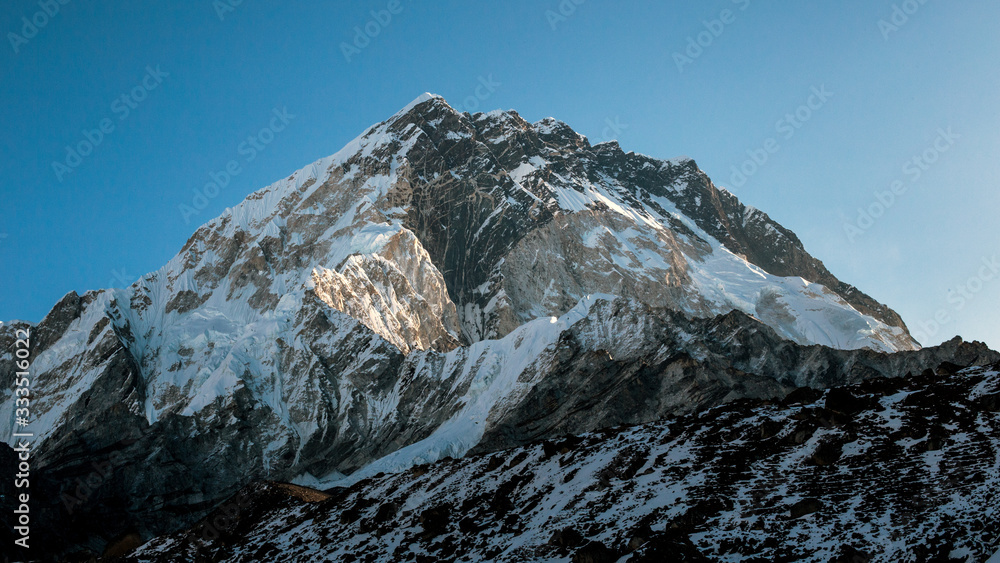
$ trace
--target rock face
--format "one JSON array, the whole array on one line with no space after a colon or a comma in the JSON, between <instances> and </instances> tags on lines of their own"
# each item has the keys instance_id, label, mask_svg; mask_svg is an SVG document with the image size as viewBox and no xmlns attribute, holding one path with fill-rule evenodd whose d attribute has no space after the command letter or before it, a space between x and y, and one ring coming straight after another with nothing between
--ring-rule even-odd
<instances>
[{"instance_id":1,"label":"rock face","mask_svg":"<svg viewBox=\"0 0 1000 563\"><path fill-rule=\"evenodd\" d=\"M33 402L40 543L53 553L100 552L110 541L137 536L144 539L189 524L251 480L274 479L307 484L348 484L376 471L403 470L416 463L514 445L553 434L582 432L614 424L633 424L741 398L781 396L791 389L923 372L946 361L962 366L997 360L985 346L957 343L920 351L896 313L833 277L790 232L711 183L690 158L664 161L622 151L614 142L595 146L553 118L529 124L514 112L459 114L441 98L425 94L339 151L256 193L197 230L171 262L127 288L67 294L37 326L17 321L0 326L0 378L13 378L14 330L32 331ZM0 388L0 432L11 435L14 404L10 386Z\"/></svg>"},{"instance_id":2,"label":"rock face","mask_svg":"<svg viewBox=\"0 0 1000 563\"><path fill-rule=\"evenodd\" d=\"M995 551L1000 529L996 516L1000 486L1000 373L999 365L946 375L932 373L904 378L876 378L823 392L805 389L781 403L747 399L698 413L643 425L550 439L503 451L416 467L406 472L377 476L331 492L327 499L309 503L286 493L267 510L230 511L225 534L207 535L214 514L191 530L153 540L128 557L129 562L156 563L215 556L215 561L561 561L806 561L869 561L873 562L986 561ZM281 493L280 484L255 484L228 503L255 507Z\"/></svg>"}]
</instances>

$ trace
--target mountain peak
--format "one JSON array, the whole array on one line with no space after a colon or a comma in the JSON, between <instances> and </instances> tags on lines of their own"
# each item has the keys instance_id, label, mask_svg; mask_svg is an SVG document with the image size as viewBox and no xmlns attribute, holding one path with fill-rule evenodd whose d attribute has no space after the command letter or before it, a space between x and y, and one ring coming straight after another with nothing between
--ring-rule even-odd
<instances>
[{"instance_id":1,"label":"mountain peak","mask_svg":"<svg viewBox=\"0 0 1000 563\"><path fill-rule=\"evenodd\" d=\"M651 305L665 306L698 316L720 314L736 309L761 318L788 339L845 348L869 347L888 351L915 347L896 313L838 280L804 250L794 234L716 187L688 156L664 160L622 150L616 140L591 146L586 138L553 117L530 124L513 110L468 115L456 111L439 95L423 93L390 118L371 127L337 152L254 194L214 222L216 235L228 240L244 230L251 241L282 240L282 252L300 254L295 263L322 271L336 271L352 256L362 253L379 254L402 243L432 264L440 293L432 300L458 313L445 324L424 318L418 324L433 327L434 337L402 337L393 323L366 317L364 323L405 351L435 342L449 346L500 337L536 317L562 315L588 294L603 293L637 297ZM552 260L542 269L532 261L534 273L549 277L544 288L528 280L511 264L543 241ZM312 276L285 272L298 283L308 283ZM574 271L569 262L588 265ZM707 254L717 260L704 266Z\"/></svg>"},{"instance_id":2,"label":"mountain peak","mask_svg":"<svg viewBox=\"0 0 1000 563\"><path fill-rule=\"evenodd\" d=\"M439 100L442 102L447 103L445 99L441 96L430 92L425 92L418 96L396 113L398 114L407 112L418 105L431 100Z\"/></svg>"},{"instance_id":3,"label":"mountain peak","mask_svg":"<svg viewBox=\"0 0 1000 563\"><path fill-rule=\"evenodd\" d=\"M169 263L126 288L66 296L35 330L32 368L40 374L32 392L51 399L33 403L37 449L62 483L92 474L91 462L118 450L149 474L121 470L108 479L113 502L88 503L73 521L177 525L176 515L201 510L250 478L331 482L378 468L394 471L417 463L532 439L642 421L740 398L782 396L796 386L828 386L858 377L919 373L943 364L998 360L990 351L919 350L896 313L836 278L802 248L795 234L721 190L690 159L661 160L589 141L554 118L528 124L516 112L458 113L440 97L425 93L393 117L367 129L342 149L255 193L199 229ZM11 389L0 406L0 432L13 433L15 402ZM0 326L0 344L13 351L16 327ZM0 362L0 377L14 378L13 362Z\"/></svg>"}]
</instances>

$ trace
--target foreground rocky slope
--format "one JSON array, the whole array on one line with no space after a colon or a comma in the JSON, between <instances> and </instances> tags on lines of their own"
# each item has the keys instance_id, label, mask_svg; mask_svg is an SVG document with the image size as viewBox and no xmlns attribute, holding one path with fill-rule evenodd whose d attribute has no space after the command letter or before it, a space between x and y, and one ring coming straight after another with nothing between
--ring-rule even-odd
<instances>
[{"instance_id":1,"label":"foreground rocky slope","mask_svg":"<svg viewBox=\"0 0 1000 563\"><path fill-rule=\"evenodd\" d=\"M190 531L148 542L125 560L148 563L187 560L248 562L255 561L535 561L849 561L908 562L941 561L983 562L1000 549L1000 364L953 373L953 366L905 378L874 378L855 386L819 391L801 388L780 403L748 399L695 414L644 425L553 439L491 454L415 467L407 472L375 476L348 488L307 495L270 482L251 485Z\"/></svg>"},{"instance_id":2,"label":"foreground rocky slope","mask_svg":"<svg viewBox=\"0 0 1000 563\"><path fill-rule=\"evenodd\" d=\"M529 124L514 111L460 114L439 97L425 94L339 151L261 190L197 230L171 262L127 288L67 294L39 324L16 321L0 326L0 379L12 379L15 330L31 330L32 403L39 544L54 553L100 552L111 539L130 532L146 538L189 524L251 480L274 479L324 487L451 456L512 446L558 433L576 433L616 424L634 424L742 398L779 396L800 385L822 386L921 371L945 361L966 365L996 361L985 347L955 343L920 351L896 313L830 274L789 231L713 184L691 159L659 160L621 150L616 143L592 144L553 118ZM11 436L15 404L10 385L0 388L0 433ZM116 459L92 486L78 485Z\"/></svg>"}]
</instances>

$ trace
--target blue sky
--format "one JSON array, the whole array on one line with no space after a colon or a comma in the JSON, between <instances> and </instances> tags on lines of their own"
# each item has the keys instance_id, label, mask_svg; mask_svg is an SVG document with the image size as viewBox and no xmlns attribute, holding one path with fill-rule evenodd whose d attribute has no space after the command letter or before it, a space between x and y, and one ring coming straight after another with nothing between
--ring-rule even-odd
<instances>
[{"instance_id":1,"label":"blue sky","mask_svg":"<svg viewBox=\"0 0 1000 563\"><path fill-rule=\"evenodd\" d=\"M950 3L934 0L774 3L752 0L680 2L512 1L495 3L386 1L265 3L257 0L106 2L11 0L0 17L0 98L3 104L0 170L0 319L40 320L64 293L127 284L171 259L197 227L252 192L343 146L368 126L384 119L426 90L468 109L513 108L530 121L554 115L594 140L616 137L625 149L665 158L692 156L714 180L794 231L834 273L896 309L926 345L960 334L1000 349L997 211L1000 207L1000 65L1000 4L984 0ZM240 170L217 196L199 203L194 191L236 158ZM282 128L254 146L243 142L273 124ZM185 217L181 206L197 203L204 208ZM345 51L366 26L371 33ZM67 154L66 146L81 147L86 155Z\"/></svg>"}]
</instances>

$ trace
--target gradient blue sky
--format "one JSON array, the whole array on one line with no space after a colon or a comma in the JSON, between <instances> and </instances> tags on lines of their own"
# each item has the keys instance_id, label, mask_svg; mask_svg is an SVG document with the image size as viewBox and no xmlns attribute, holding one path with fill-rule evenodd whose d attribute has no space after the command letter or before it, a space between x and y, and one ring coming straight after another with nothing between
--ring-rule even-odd
<instances>
[{"instance_id":1,"label":"gradient blue sky","mask_svg":"<svg viewBox=\"0 0 1000 563\"><path fill-rule=\"evenodd\" d=\"M370 125L384 119L424 91L436 92L460 107L484 78L498 83L479 109L514 108L530 121L554 115L593 139L616 136L624 148L659 157L692 156L714 180L800 235L807 249L839 276L896 309L927 345L958 335L1000 347L1000 276L981 266L1000 252L997 212L1000 207L1000 4L988 0L907 2L848 0L780 4L760 0L583 2L566 19L552 20L560 1L400 2L402 10L348 63L340 48L389 1L242 3L220 19L212 1L69 2L15 52L11 39L40 9L37 1L11 0L0 15L0 94L3 134L0 145L0 319L40 320L65 292L126 285L169 260L199 225L256 190L339 148ZM269 124L273 108L285 108L295 117L191 223L186 223L178 206L192 203L193 191L239 155L239 143ZM114 129L61 182L51 166L106 118ZM898 180L905 190L870 227L851 241L843 228ZM676 56L727 8L731 12L718 35L679 71ZM142 83L148 65L168 73L124 119L120 98ZM777 122L809 101L811 89L823 87L833 95L813 109L792 135ZM957 134L916 179L909 160L934 146L940 128ZM772 138L767 162L743 183L731 173ZM894 3L912 12L886 38L878 23L892 20ZM935 331L929 321L946 319Z\"/></svg>"}]
</instances>

